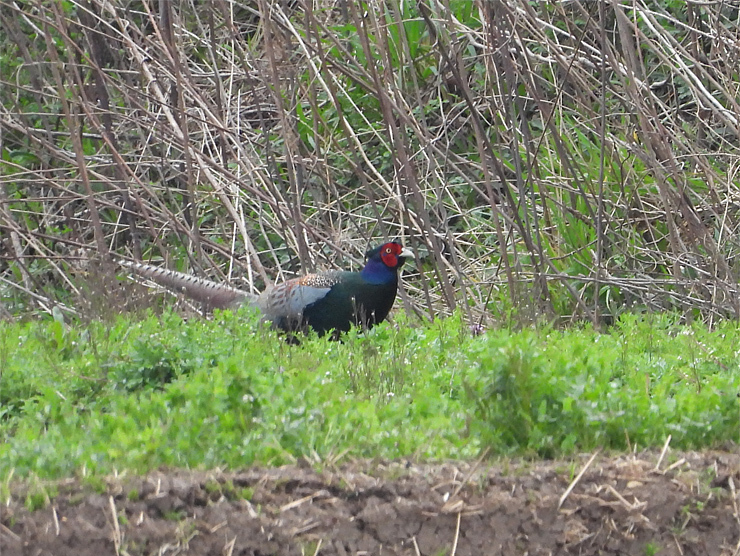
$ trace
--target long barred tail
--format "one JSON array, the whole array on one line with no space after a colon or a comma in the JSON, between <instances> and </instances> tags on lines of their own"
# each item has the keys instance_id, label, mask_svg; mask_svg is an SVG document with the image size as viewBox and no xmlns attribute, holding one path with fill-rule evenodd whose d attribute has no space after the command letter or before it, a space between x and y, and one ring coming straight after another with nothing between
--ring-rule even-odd
<instances>
[{"instance_id":1,"label":"long barred tail","mask_svg":"<svg viewBox=\"0 0 740 556\"><path fill-rule=\"evenodd\" d=\"M257 299L255 295L245 291L198 277L142 263L120 260L120 265L128 269L136 275L150 279L156 283L177 292L183 293L192 300L207 304L211 308L235 308L245 304L255 304Z\"/></svg>"}]
</instances>

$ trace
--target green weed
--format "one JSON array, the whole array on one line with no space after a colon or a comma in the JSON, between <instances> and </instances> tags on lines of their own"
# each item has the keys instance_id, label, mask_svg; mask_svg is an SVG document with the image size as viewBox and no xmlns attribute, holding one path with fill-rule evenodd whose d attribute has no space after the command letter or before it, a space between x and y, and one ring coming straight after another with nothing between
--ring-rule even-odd
<instances>
[{"instance_id":1,"label":"green weed","mask_svg":"<svg viewBox=\"0 0 740 556\"><path fill-rule=\"evenodd\" d=\"M558 331L548 327L511 331L494 329L473 338L460 316L422 326L382 324L368 333L352 332L340 343L310 336L299 346L288 346L273 332L258 327L252 318L224 311L211 320L186 322L170 313L133 322L122 318L107 326L69 324L66 336L89 339L59 358L58 342L38 340L59 331L53 323L2 324L5 343L2 401L14 410L0 415L0 477L53 479L77 474L104 485L100 477L122 468L139 474L162 466L234 469L254 464L274 465L303 460L320 464L346 458L472 459L481 453L559 456L600 448L661 447L670 434L674 449L691 449L724 445L738 440L739 327L725 322L711 331L699 324L680 325L675 317L624 314L606 334L587 327ZM205 489L249 498L233 486L206 483ZM44 501L36 495L28 502L35 508Z\"/></svg>"}]
</instances>

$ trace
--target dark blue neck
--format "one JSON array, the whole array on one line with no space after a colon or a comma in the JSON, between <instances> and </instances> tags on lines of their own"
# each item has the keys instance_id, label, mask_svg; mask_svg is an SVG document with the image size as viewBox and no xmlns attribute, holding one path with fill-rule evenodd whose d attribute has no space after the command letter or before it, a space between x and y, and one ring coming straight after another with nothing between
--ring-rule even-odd
<instances>
[{"instance_id":1,"label":"dark blue neck","mask_svg":"<svg viewBox=\"0 0 740 556\"><path fill-rule=\"evenodd\" d=\"M380 285L385 284L391 284L397 281L397 269L392 269L387 266L380 260L372 258L367 261L365 267L360 271L361 276L367 283Z\"/></svg>"}]
</instances>

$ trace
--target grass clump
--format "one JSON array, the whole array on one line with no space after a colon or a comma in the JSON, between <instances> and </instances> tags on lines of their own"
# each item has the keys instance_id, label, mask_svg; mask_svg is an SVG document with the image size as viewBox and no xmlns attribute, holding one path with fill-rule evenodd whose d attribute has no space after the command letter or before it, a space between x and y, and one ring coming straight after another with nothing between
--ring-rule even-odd
<instances>
[{"instance_id":1,"label":"grass clump","mask_svg":"<svg viewBox=\"0 0 740 556\"><path fill-rule=\"evenodd\" d=\"M626 314L609 334L598 334L589 329L544 332L526 331L476 345L474 356L477 368L465 381L468 398L474 405L474 433L497 452L532 453L547 457L600 447L611 449L658 446L671 434L672 445L687 448L710 446L738 438L738 372L732 370L738 356L731 344L738 338L736 324L728 323L711 332L701 325L683 326L672 323L669 317L643 319Z\"/></svg>"},{"instance_id":2,"label":"grass clump","mask_svg":"<svg viewBox=\"0 0 740 556\"><path fill-rule=\"evenodd\" d=\"M58 495L57 486L45 484L36 477L31 483L25 499L25 505L29 512L33 512L37 510L43 509L49 506L54 498Z\"/></svg>"},{"instance_id":3,"label":"grass clump","mask_svg":"<svg viewBox=\"0 0 740 556\"><path fill-rule=\"evenodd\" d=\"M352 331L341 343L308 336L300 346L291 346L244 315L225 312L208 321L186 322L172 314L132 322L123 317L111 325L70 325L64 334L77 339L74 350L59 353L54 323L1 324L2 334L13 339L3 367L3 401L15 409L0 415L0 476L59 478L84 470L91 477L121 469L143 472L163 466L191 468L238 468L254 464L282 464L304 458L314 463L335 462L344 457L443 459L476 457L484 448L493 453L553 456L602 448L661 447L670 434L676 448L719 446L737 440L739 428L738 326L727 322L711 331L701 324L681 325L669 316L651 317L626 315L606 334L587 327L562 331L544 328L519 331L492 330L473 338L458 317L419 327L384 324L365 334Z\"/></svg>"}]
</instances>

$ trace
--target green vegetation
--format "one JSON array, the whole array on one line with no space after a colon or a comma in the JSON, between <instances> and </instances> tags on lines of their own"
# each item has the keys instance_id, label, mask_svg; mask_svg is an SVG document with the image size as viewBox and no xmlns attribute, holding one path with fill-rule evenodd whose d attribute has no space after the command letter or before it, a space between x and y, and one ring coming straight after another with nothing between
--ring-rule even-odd
<instances>
[{"instance_id":1,"label":"green vegetation","mask_svg":"<svg viewBox=\"0 0 740 556\"><path fill-rule=\"evenodd\" d=\"M654 556L660 552L660 548L658 544L651 542L647 544L646 544L644 548L644 552L645 556Z\"/></svg>"},{"instance_id":2,"label":"green vegetation","mask_svg":"<svg viewBox=\"0 0 740 556\"><path fill-rule=\"evenodd\" d=\"M223 312L209 320L184 321L172 312L135 321L123 316L111 324L67 325L57 321L0 324L3 343L0 430L0 476L52 478L77 474L88 477L125 469L141 472L165 465L190 468L241 467L253 464L278 464L302 458L320 465L347 457L444 459L476 457L479 453L554 456L588 450L660 447L670 434L675 448L711 447L737 441L740 428L739 326L726 321L710 331L702 324L680 325L674 317L624 315L608 333L598 333L588 327L561 331L549 329L493 330L472 337L460 316L418 327L384 324L366 334L352 332L340 343L312 337L293 347L258 325L251 314ZM42 504L47 495L33 494L28 504ZM221 492L234 491L233 485L212 485Z\"/></svg>"}]
</instances>

